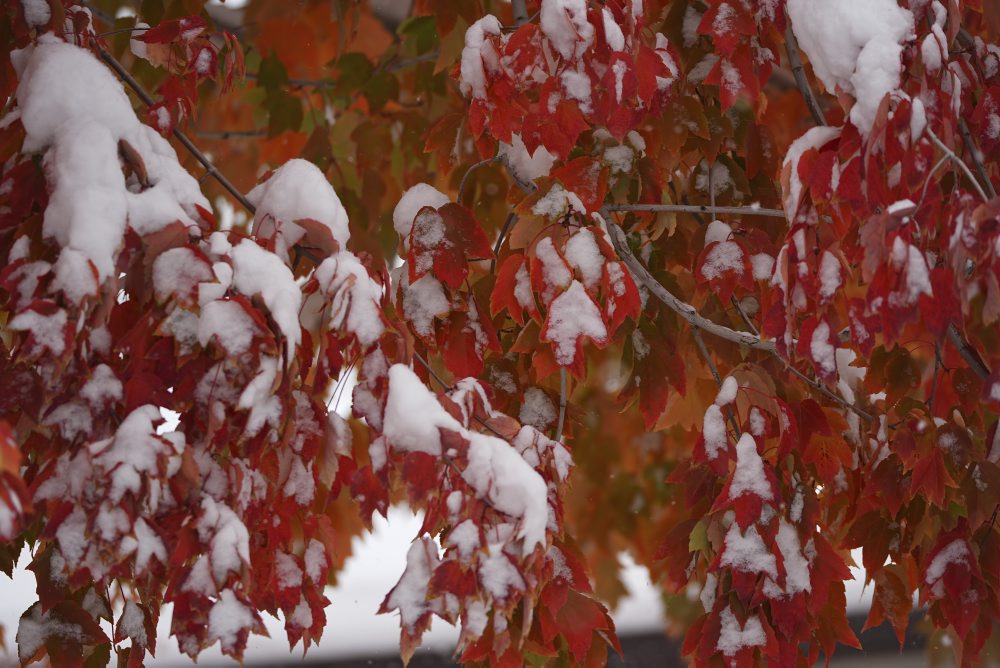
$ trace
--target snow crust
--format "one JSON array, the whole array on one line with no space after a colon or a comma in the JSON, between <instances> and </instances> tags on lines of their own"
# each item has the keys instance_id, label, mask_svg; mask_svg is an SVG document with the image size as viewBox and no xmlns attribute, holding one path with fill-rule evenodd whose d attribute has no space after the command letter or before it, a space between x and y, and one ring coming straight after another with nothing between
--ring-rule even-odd
<instances>
[{"instance_id":1,"label":"snow crust","mask_svg":"<svg viewBox=\"0 0 1000 668\"><path fill-rule=\"evenodd\" d=\"M488 36L501 36L501 25L497 17L489 14L474 22L467 30L465 36L465 44L461 56L459 83L462 94L482 99L486 98L486 70L492 72L499 69L500 57Z\"/></svg>"}]
</instances>

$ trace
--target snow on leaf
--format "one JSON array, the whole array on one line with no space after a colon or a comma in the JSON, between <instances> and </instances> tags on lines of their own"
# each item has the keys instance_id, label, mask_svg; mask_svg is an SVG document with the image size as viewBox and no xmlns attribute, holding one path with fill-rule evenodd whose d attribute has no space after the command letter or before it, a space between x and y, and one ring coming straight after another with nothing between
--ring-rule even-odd
<instances>
[{"instance_id":1,"label":"snow on leaf","mask_svg":"<svg viewBox=\"0 0 1000 668\"><path fill-rule=\"evenodd\" d=\"M569 287L551 302L542 333L542 340L552 342L556 361L560 366L570 367L576 375L582 374L582 346L585 339L589 339L599 346L606 344L608 335L606 325L598 307L579 281L573 280Z\"/></svg>"}]
</instances>

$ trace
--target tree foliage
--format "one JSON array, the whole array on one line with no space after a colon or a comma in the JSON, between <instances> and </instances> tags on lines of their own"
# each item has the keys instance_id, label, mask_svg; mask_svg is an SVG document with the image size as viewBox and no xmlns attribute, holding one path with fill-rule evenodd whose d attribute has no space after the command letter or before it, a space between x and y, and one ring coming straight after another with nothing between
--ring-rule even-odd
<instances>
[{"instance_id":1,"label":"tree foliage","mask_svg":"<svg viewBox=\"0 0 1000 668\"><path fill-rule=\"evenodd\" d=\"M47 656L56 665L140 664L154 646L161 607L172 602L171 634L192 659L215 642L237 659L265 613L282 615L290 644L315 642L324 630L325 591L374 514L403 499L425 515L398 583L380 610L400 614L402 655L408 659L435 615L461 626L458 655L467 664L599 664L618 643L607 607L622 595L617 554L627 549L664 587L670 624L697 665L808 665L857 640L847 623L844 582L856 547L875 591L868 626L889 622L902 641L915 595L966 666L979 658L1000 616L1000 432L1000 202L994 188L1000 149L1000 6L993 0L541 0L416 0L410 15L392 31L362 2L337 0L288 6L255 0L235 14L197 0L146 0L140 3L22 0L0 12L0 252L7 262L0 276L0 564L8 573L27 544L39 599L22 617L16 640L22 663ZM352 419L334 411L354 377Z\"/></svg>"}]
</instances>

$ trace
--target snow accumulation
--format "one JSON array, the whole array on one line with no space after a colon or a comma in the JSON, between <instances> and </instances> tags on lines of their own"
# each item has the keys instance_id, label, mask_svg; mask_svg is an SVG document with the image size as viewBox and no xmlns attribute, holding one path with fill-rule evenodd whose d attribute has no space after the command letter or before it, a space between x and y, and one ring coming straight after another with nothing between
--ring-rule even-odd
<instances>
[{"instance_id":1,"label":"snow accumulation","mask_svg":"<svg viewBox=\"0 0 1000 668\"><path fill-rule=\"evenodd\" d=\"M345 248L350 236L347 213L337 195L321 170L309 161L301 159L291 159L273 172L271 176L248 193L247 198L256 208L253 228L256 234L269 238L277 231L280 241L276 245L278 252L287 258L287 249L294 246L306 233L295 221L307 219L316 221L328 227L341 248Z\"/></svg>"},{"instance_id":2,"label":"snow accumulation","mask_svg":"<svg viewBox=\"0 0 1000 668\"><path fill-rule=\"evenodd\" d=\"M344 250L328 258L316 269L314 276L323 292L332 298L329 310L330 327L337 329L345 329L355 335L362 346L367 347L379 339L384 331L384 327L380 305L382 287L372 279L357 257L349 251Z\"/></svg>"},{"instance_id":3,"label":"snow accumulation","mask_svg":"<svg viewBox=\"0 0 1000 668\"><path fill-rule=\"evenodd\" d=\"M253 627L257 619L252 610L240 601L230 588L220 592L219 598L213 605L209 613L208 636L213 641L217 639L224 650L232 650L236 646L240 632Z\"/></svg>"},{"instance_id":4,"label":"snow accumulation","mask_svg":"<svg viewBox=\"0 0 1000 668\"><path fill-rule=\"evenodd\" d=\"M404 285L403 309L407 320L418 334L425 337L433 337L433 322L435 318L447 316L450 311L451 306L442 284L433 275L429 273L412 283L408 283L408 272L402 271L402 278Z\"/></svg>"},{"instance_id":5,"label":"snow accumulation","mask_svg":"<svg viewBox=\"0 0 1000 668\"><path fill-rule=\"evenodd\" d=\"M393 222L394 228L404 242L404 246L408 245L407 241L413 226L414 220L421 209L425 207L439 208L450 201L448 196L426 183L418 183L404 193L393 212Z\"/></svg>"},{"instance_id":6,"label":"snow accumulation","mask_svg":"<svg viewBox=\"0 0 1000 668\"><path fill-rule=\"evenodd\" d=\"M529 387L525 391L518 418L521 423L533 426L541 430L547 429L554 424L557 417L555 404L542 389L535 387Z\"/></svg>"},{"instance_id":7,"label":"snow accumulation","mask_svg":"<svg viewBox=\"0 0 1000 668\"><path fill-rule=\"evenodd\" d=\"M854 95L857 101L850 114L851 122L865 135L871 130L879 106L885 95L898 88L900 81L902 42L913 38L915 21L910 11L900 7L895 0L788 0L787 9L799 45L808 56L816 75L831 93L838 89Z\"/></svg>"},{"instance_id":8,"label":"snow accumulation","mask_svg":"<svg viewBox=\"0 0 1000 668\"><path fill-rule=\"evenodd\" d=\"M765 501L773 501L773 492L766 476L763 461L759 455L755 439L751 434L743 433L737 444L737 460L729 491L729 499L734 500L745 494L753 494Z\"/></svg>"},{"instance_id":9,"label":"snow accumulation","mask_svg":"<svg viewBox=\"0 0 1000 668\"><path fill-rule=\"evenodd\" d=\"M582 56L593 43L594 29L587 16L587 0L543 0L541 4L541 15L540 19L542 31L557 51L564 59L569 60Z\"/></svg>"},{"instance_id":10,"label":"snow accumulation","mask_svg":"<svg viewBox=\"0 0 1000 668\"><path fill-rule=\"evenodd\" d=\"M43 222L43 233L63 247L63 253L79 253L96 267L100 282L111 277L127 225L140 234L152 233L175 221L193 227L199 216L196 207L212 208L200 191L196 180L180 165L170 144L153 129L139 122L121 86L108 69L86 50L62 41L52 35L42 35L37 45L11 54L20 79L16 96L26 134L23 147L27 151L45 151L46 170L52 191ZM143 161L151 186L144 190L131 178L127 182L119 166L118 142L128 142ZM88 263L67 259L60 264L64 274L59 277L62 285L93 285Z\"/></svg>"},{"instance_id":11,"label":"snow accumulation","mask_svg":"<svg viewBox=\"0 0 1000 668\"><path fill-rule=\"evenodd\" d=\"M550 218L557 218L571 212L586 214L586 208L576 193L566 190L561 184L555 183L546 194L537 201L531 210L534 215Z\"/></svg>"},{"instance_id":12,"label":"snow accumulation","mask_svg":"<svg viewBox=\"0 0 1000 668\"><path fill-rule=\"evenodd\" d=\"M533 153L529 153L520 134L512 133L512 144L501 142L498 152L499 157L504 160L516 179L524 183L529 183L540 177L549 175L556 158L544 145L539 145Z\"/></svg>"},{"instance_id":13,"label":"snow accumulation","mask_svg":"<svg viewBox=\"0 0 1000 668\"><path fill-rule=\"evenodd\" d=\"M580 273L585 286L589 289L593 289L601 279L606 261L598 246L597 242L592 231L587 228L581 228L569 238L565 248L565 257L569 264Z\"/></svg>"},{"instance_id":14,"label":"snow accumulation","mask_svg":"<svg viewBox=\"0 0 1000 668\"><path fill-rule=\"evenodd\" d=\"M298 315L301 305L302 295L291 271L277 256L265 250L252 240L246 239L231 250L233 269L233 283L240 292L248 296L260 294L272 317L285 336L288 358L291 359L301 339L301 328Z\"/></svg>"},{"instance_id":15,"label":"snow accumulation","mask_svg":"<svg viewBox=\"0 0 1000 668\"><path fill-rule=\"evenodd\" d=\"M749 526L745 532L741 533L738 525L735 521L729 528L726 535L724 551L720 560L720 566L748 573L762 573L768 575L773 581L777 576L777 563L776 558L765 545L762 538L754 525Z\"/></svg>"},{"instance_id":16,"label":"snow accumulation","mask_svg":"<svg viewBox=\"0 0 1000 668\"><path fill-rule=\"evenodd\" d=\"M737 275L742 275L744 271L744 253L741 247L735 241L722 241L715 244L708 252L700 270L703 277L708 280L713 280L731 272Z\"/></svg>"},{"instance_id":17,"label":"snow accumulation","mask_svg":"<svg viewBox=\"0 0 1000 668\"><path fill-rule=\"evenodd\" d=\"M412 543L407 554L407 565L402 577L387 598L385 608L390 609L398 609L400 613L400 622L407 630L412 630L424 614L433 610L428 600L428 588L433 571L440 562L437 546L429 537L422 537Z\"/></svg>"},{"instance_id":18,"label":"snow accumulation","mask_svg":"<svg viewBox=\"0 0 1000 668\"><path fill-rule=\"evenodd\" d=\"M463 95L482 99L486 97L486 71L494 72L500 68L500 57L492 43L487 36L501 36L501 25L496 16L486 15L471 25L465 33L465 45L461 54L460 77L460 88Z\"/></svg>"},{"instance_id":19,"label":"snow accumulation","mask_svg":"<svg viewBox=\"0 0 1000 668\"><path fill-rule=\"evenodd\" d=\"M547 488L544 480L509 443L498 438L468 430L445 410L412 370L404 365L396 364L389 369L389 391L385 412L384 434L393 447L407 452L422 452L435 456L443 455L439 429L444 428L456 432L469 441L468 464L462 475L480 498L486 498L497 509L520 520L518 538L523 538L524 553L528 554L539 544L544 545L548 514Z\"/></svg>"},{"instance_id":20,"label":"snow accumulation","mask_svg":"<svg viewBox=\"0 0 1000 668\"><path fill-rule=\"evenodd\" d=\"M727 449L728 440L725 422L721 408L716 404L711 404L705 412L703 423L703 437L706 456L713 461L719 454Z\"/></svg>"},{"instance_id":21,"label":"snow accumulation","mask_svg":"<svg viewBox=\"0 0 1000 668\"><path fill-rule=\"evenodd\" d=\"M608 334L604 321L596 304L579 281L573 280L568 289L555 298L549 308L544 339L555 344L554 355L557 363L562 366L571 366L576 356L578 340L585 336L600 344L605 342Z\"/></svg>"},{"instance_id":22,"label":"snow accumulation","mask_svg":"<svg viewBox=\"0 0 1000 668\"><path fill-rule=\"evenodd\" d=\"M783 161L783 173L787 168L788 172L789 187L784 194L784 209L790 220L795 218L802 192L802 186L798 171L798 161L805 152L811 149L819 148L840 136L842 129L837 127L817 126L808 130L790 145Z\"/></svg>"},{"instance_id":23,"label":"snow accumulation","mask_svg":"<svg viewBox=\"0 0 1000 668\"><path fill-rule=\"evenodd\" d=\"M720 635L715 648L726 656L734 656L742 650L754 647L766 645L766 636L759 618L756 614L748 618L745 625L741 625L733 612L731 606L727 606L720 615Z\"/></svg>"},{"instance_id":24,"label":"snow accumulation","mask_svg":"<svg viewBox=\"0 0 1000 668\"><path fill-rule=\"evenodd\" d=\"M953 564L968 564L973 557L965 540L956 538L937 553L928 566L925 575L925 583L931 586L931 591L937 598L945 595L942 579L946 570Z\"/></svg>"},{"instance_id":25,"label":"snow accumulation","mask_svg":"<svg viewBox=\"0 0 1000 668\"><path fill-rule=\"evenodd\" d=\"M739 388L739 384L735 377L729 375L723 382L714 402L717 406L724 406L734 402Z\"/></svg>"}]
</instances>

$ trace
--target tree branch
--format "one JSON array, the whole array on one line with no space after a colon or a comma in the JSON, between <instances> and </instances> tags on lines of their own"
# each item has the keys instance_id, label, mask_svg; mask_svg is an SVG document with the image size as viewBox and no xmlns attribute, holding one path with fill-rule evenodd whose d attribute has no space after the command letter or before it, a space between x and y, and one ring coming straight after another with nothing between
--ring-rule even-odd
<instances>
[{"instance_id":1,"label":"tree branch","mask_svg":"<svg viewBox=\"0 0 1000 668\"><path fill-rule=\"evenodd\" d=\"M692 325L728 341L766 352L774 352L776 348L773 341L765 341L750 333L737 331L716 323L700 315L694 307L679 299L657 281L634 255L629 247L623 229L613 222L605 220L603 216L598 214L605 223L615 250L634 276L656 297Z\"/></svg>"},{"instance_id":2,"label":"tree branch","mask_svg":"<svg viewBox=\"0 0 1000 668\"><path fill-rule=\"evenodd\" d=\"M556 433L556 440L562 443L565 421L567 402L567 372L565 367L560 367L560 393L559 412Z\"/></svg>"},{"instance_id":3,"label":"tree branch","mask_svg":"<svg viewBox=\"0 0 1000 668\"><path fill-rule=\"evenodd\" d=\"M255 213L256 209L246 198L222 173L218 171L212 162L201 152L181 130L175 127L172 133L177 139L198 161L206 169L207 173L218 181L251 215ZM120 78L130 87L147 107L155 104L154 100L125 68L104 48L94 40L93 45L102 60L117 73Z\"/></svg>"},{"instance_id":4,"label":"tree branch","mask_svg":"<svg viewBox=\"0 0 1000 668\"><path fill-rule=\"evenodd\" d=\"M463 202L463 195L467 181L471 173L479 168L488 164L491 164L499 160L499 155L484 159L470 166L463 175L459 186L457 202L461 205Z\"/></svg>"},{"instance_id":5,"label":"tree branch","mask_svg":"<svg viewBox=\"0 0 1000 668\"><path fill-rule=\"evenodd\" d=\"M735 207L701 205L649 204L611 204L603 208L610 212L673 212L697 214L716 214L771 217L784 219L787 217L784 210L764 208L757 206Z\"/></svg>"},{"instance_id":6,"label":"tree branch","mask_svg":"<svg viewBox=\"0 0 1000 668\"><path fill-rule=\"evenodd\" d=\"M968 178L984 201L989 201L990 197L988 197L973 173L969 168L953 150L943 143L928 126L925 131L937 147L948 156L952 159L953 163L957 165Z\"/></svg>"},{"instance_id":7,"label":"tree branch","mask_svg":"<svg viewBox=\"0 0 1000 668\"><path fill-rule=\"evenodd\" d=\"M826 126L827 124L824 114L809 83L800 55L798 44L790 22L785 34L786 53L798 88L803 97L815 123L821 126Z\"/></svg>"},{"instance_id":8,"label":"tree branch","mask_svg":"<svg viewBox=\"0 0 1000 668\"><path fill-rule=\"evenodd\" d=\"M508 215L496 241L493 251L493 258L491 259L490 272L492 275L495 271L496 263L502 243L510 229L514 225L518 218L516 213L512 211Z\"/></svg>"},{"instance_id":9,"label":"tree branch","mask_svg":"<svg viewBox=\"0 0 1000 668\"><path fill-rule=\"evenodd\" d=\"M513 12L513 17L516 25L520 26L526 22L529 17L526 5L526 0L511 0L511 4Z\"/></svg>"},{"instance_id":10,"label":"tree branch","mask_svg":"<svg viewBox=\"0 0 1000 668\"><path fill-rule=\"evenodd\" d=\"M951 342L971 369L981 378L986 379L990 374L990 370L973 346L963 336L957 329L954 324L948 326L947 335Z\"/></svg>"},{"instance_id":11,"label":"tree branch","mask_svg":"<svg viewBox=\"0 0 1000 668\"><path fill-rule=\"evenodd\" d=\"M960 134L967 150L971 157L977 173L983 185L991 198L997 197L997 192L980 157L981 153L977 147L965 120L960 118L959 123Z\"/></svg>"}]
</instances>

